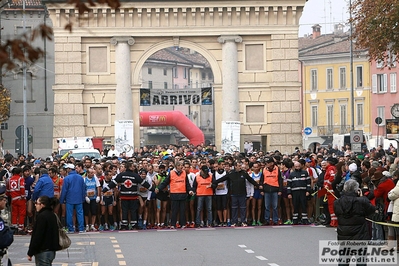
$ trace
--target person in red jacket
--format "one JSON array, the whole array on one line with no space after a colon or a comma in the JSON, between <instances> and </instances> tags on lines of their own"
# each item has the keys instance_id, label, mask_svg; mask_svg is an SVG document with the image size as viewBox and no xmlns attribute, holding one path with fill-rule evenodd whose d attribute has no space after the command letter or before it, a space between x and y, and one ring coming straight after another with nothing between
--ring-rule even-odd
<instances>
[{"instance_id":1,"label":"person in red jacket","mask_svg":"<svg viewBox=\"0 0 399 266\"><path fill-rule=\"evenodd\" d=\"M371 181L374 186L374 196L376 206L379 204L383 204L384 208L384 213L386 214L389 205L388 198L388 194L395 186L393 180L388 176L389 172L387 171L381 172L377 171L371 176ZM383 226L378 224L374 223L372 225L372 240L385 240ZM380 220L377 222L384 222L387 220Z\"/></svg>"},{"instance_id":2,"label":"person in red jacket","mask_svg":"<svg viewBox=\"0 0 399 266\"><path fill-rule=\"evenodd\" d=\"M337 170L335 166L335 165L338 161L336 158L330 157L327 160L327 164L326 172L324 178L324 187L327 191L328 189L327 195L328 203L328 207L331 218L330 226L333 227L337 227L338 223L337 218L334 211L334 202L336 199L334 194L333 193L332 183L333 183Z\"/></svg>"},{"instance_id":3,"label":"person in red jacket","mask_svg":"<svg viewBox=\"0 0 399 266\"><path fill-rule=\"evenodd\" d=\"M18 226L19 232L22 233L24 232L24 223L26 215L26 201L25 186L24 179L21 175L22 169L18 167L12 170L12 176L9 180L7 184L7 188L8 194L11 198L12 213L11 214L11 221L13 226Z\"/></svg>"}]
</instances>

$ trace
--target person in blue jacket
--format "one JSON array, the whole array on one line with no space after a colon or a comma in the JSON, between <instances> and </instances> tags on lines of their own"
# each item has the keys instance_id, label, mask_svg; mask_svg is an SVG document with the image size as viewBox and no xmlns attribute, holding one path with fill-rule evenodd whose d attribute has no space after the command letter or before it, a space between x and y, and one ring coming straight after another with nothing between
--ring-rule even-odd
<instances>
[{"instance_id":1,"label":"person in blue jacket","mask_svg":"<svg viewBox=\"0 0 399 266\"><path fill-rule=\"evenodd\" d=\"M54 184L52 180L48 174L48 170L45 168L41 168L40 171L40 176L36 184L35 183L34 191L32 195L32 199L34 203L39 197L44 196L48 196L49 198L53 198L54 196Z\"/></svg>"},{"instance_id":2,"label":"person in blue jacket","mask_svg":"<svg viewBox=\"0 0 399 266\"><path fill-rule=\"evenodd\" d=\"M79 233L85 233L84 223L83 202L85 201L86 193L86 186L83 177L76 172L74 164L67 164L63 167L66 168L68 175L64 179L64 181L60 197L60 204L66 204L66 221L68 229L68 233L74 233L75 231L73 221L73 214L74 208L76 211L76 216L79 227Z\"/></svg>"}]
</instances>

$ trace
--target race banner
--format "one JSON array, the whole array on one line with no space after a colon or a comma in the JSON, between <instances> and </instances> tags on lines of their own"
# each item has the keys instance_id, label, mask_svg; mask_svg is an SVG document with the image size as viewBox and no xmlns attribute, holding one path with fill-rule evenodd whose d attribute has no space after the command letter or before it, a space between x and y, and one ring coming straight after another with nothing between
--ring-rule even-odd
<instances>
[{"instance_id":1,"label":"race banner","mask_svg":"<svg viewBox=\"0 0 399 266\"><path fill-rule=\"evenodd\" d=\"M161 106L184 105L212 105L213 101L212 89L210 86L209 88L195 89L170 90L162 89L148 89L144 88L140 89L140 106L152 106L156 105Z\"/></svg>"},{"instance_id":2,"label":"race banner","mask_svg":"<svg viewBox=\"0 0 399 266\"><path fill-rule=\"evenodd\" d=\"M240 151L240 121L222 121L222 140L221 147L225 152L226 153L231 153L231 154L237 151Z\"/></svg>"},{"instance_id":3,"label":"race banner","mask_svg":"<svg viewBox=\"0 0 399 266\"><path fill-rule=\"evenodd\" d=\"M134 127L133 120L116 120L115 123L115 148L118 152L119 153L126 152L127 157L128 156L132 156L133 152L134 142L134 137L133 133L134 131Z\"/></svg>"}]
</instances>

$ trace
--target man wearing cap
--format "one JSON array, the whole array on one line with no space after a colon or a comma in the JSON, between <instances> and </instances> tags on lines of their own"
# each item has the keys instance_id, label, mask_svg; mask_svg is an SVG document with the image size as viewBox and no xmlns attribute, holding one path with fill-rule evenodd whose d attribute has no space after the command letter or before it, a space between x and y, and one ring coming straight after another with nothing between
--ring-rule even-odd
<instances>
[{"instance_id":1,"label":"man wearing cap","mask_svg":"<svg viewBox=\"0 0 399 266\"><path fill-rule=\"evenodd\" d=\"M151 185L144 179L139 175L133 171L135 166L130 161L126 163L126 171L118 174L112 181L109 185L109 189L115 188L120 183L120 194L122 214L121 229L126 230L128 227L128 216L130 212L131 218L130 225L133 230L137 223L137 211L139 207L139 202L138 185L140 184L147 189L151 189ZM103 188L102 192L104 193L108 191L108 188Z\"/></svg>"},{"instance_id":2,"label":"man wearing cap","mask_svg":"<svg viewBox=\"0 0 399 266\"><path fill-rule=\"evenodd\" d=\"M185 213L185 209L187 194L194 195L194 192L191 187L186 173L183 169L183 164L179 161L175 163L175 168L171 170L167 177L155 190L156 194L163 190L168 184L170 188L170 196L172 213L171 220L171 229L175 228L177 221L177 216L178 212L180 216L180 224L184 229L186 222Z\"/></svg>"},{"instance_id":3,"label":"man wearing cap","mask_svg":"<svg viewBox=\"0 0 399 266\"><path fill-rule=\"evenodd\" d=\"M337 218L334 212L334 205L335 197L332 186L337 170L335 166L336 163L338 162L336 158L330 156L327 160L327 167L326 172L324 178L324 187L327 191L328 207L330 214L331 219L330 226L333 227L337 227L338 223Z\"/></svg>"},{"instance_id":4,"label":"man wearing cap","mask_svg":"<svg viewBox=\"0 0 399 266\"><path fill-rule=\"evenodd\" d=\"M60 204L66 204L66 221L68 229L68 233L74 233L75 231L72 217L73 217L74 208L76 211L76 215L80 234L85 232L84 224L83 203L86 197L86 187L83 177L74 170L75 166L72 164L67 164L63 167L67 169L68 175L64 179L64 181L60 197Z\"/></svg>"}]
</instances>

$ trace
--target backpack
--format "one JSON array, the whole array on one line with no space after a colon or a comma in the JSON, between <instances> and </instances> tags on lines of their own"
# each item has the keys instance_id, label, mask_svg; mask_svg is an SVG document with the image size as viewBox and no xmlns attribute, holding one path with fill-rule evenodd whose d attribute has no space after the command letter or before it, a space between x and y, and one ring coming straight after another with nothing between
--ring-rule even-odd
<instances>
[{"instance_id":1,"label":"backpack","mask_svg":"<svg viewBox=\"0 0 399 266\"><path fill-rule=\"evenodd\" d=\"M345 177L342 177L341 182L336 185L336 189L337 191L342 192L344 185L346 181Z\"/></svg>"},{"instance_id":2,"label":"backpack","mask_svg":"<svg viewBox=\"0 0 399 266\"><path fill-rule=\"evenodd\" d=\"M1 238L0 245L0 249L3 249L7 248L13 243L14 239L14 232L9 226L5 225L4 221L0 217L0 240Z\"/></svg>"}]
</instances>

